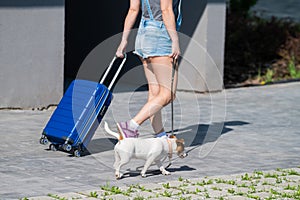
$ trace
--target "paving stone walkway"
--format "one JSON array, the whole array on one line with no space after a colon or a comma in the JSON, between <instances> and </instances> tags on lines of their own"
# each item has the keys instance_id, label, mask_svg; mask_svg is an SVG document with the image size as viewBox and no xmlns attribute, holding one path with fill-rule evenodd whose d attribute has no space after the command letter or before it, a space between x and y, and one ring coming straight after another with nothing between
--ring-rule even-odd
<instances>
[{"instance_id":1,"label":"paving stone walkway","mask_svg":"<svg viewBox=\"0 0 300 200\"><path fill-rule=\"evenodd\" d=\"M185 179L181 177L176 180L160 183L146 183L134 184L127 186L118 187L107 184L100 186L98 189L61 194L48 194L47 196L33 197L28 199L32 200L65 199L73 200L74 199L118 199L122 200L129 199L134 199L138 200L147 199L198 199L270 199L300 199L300 168L295 168L293 169L278 169L270 171L255 171L252 173L247 173L241 174L206 177L194 179Z\"/></svg>"},{"instance_id":2,"label":"paving stone walkway","mask_svg":"<svg viewBox=\"0 0 300 200\"><path fill-rule=\"evenodd\" d=\"M175 104L175 126L177 137L185 139L189 156L184 159L174 158L169 169L173 175L163 177L154 166L149 170L147 178L140 178L138 166L142 166L143 162L139 160L134 160L123 169L127 173L123 179L116 181L114 177L114 171L112 167L114 161L113 148L116 140L107 136L101 124L88 148L89 152L85 156L78 158L61 151L53 152L48 150L48 146L39 145L39 140L43 128L54 110L35 111L27 110L0 110L0 199L16 199L42 196L47 199L56 198L58 194L61 199L69 193L71 198L77 196L82 199L95 199L88 196L95 196L116 199L143 199L137 197L151 197L159 199L167 198L188 199L205 199L209 197L213 199L255 199L272 197L279 199L297 199L299 191L300 141L300 83L291 83L260 87L233 89L227 90L220 93L204 94L196 94L184 92L178 92ZM113 102L104 118L115 128L115 121L127 120L134 115L146 100L146 92L128 93L115 93ZM162 111L166 129L170 130L170 106ZM141 137L152 137L150 124L146 121L141 130ZM277 167L284 170L276 171ZM130 196L125 195L129 190Z\"/></svg>"}]
</instances>

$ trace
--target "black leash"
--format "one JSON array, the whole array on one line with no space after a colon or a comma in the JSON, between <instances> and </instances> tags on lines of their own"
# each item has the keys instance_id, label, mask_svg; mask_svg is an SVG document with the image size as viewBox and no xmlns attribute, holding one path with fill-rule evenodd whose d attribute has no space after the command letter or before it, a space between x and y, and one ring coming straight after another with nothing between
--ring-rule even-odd
<instances>
[{"instance_id":1,"label":"black leash","mask_svg":"<svg viewBox=\"0 0 300 200\"><path fill-rule=\"evenodd\" d=\"M174 80L176 69L178 65L178 60L174 58L173 57L172 66L172 71L171 88L171 136L174 136L174 102L173 104L174 96ZM169 156L168 155L169 159L169 164L164 168L166 169L170 167L172 163L171 162L171 157Z\"/></svg>"},{"instance_id":2,"label":"black leash","mask_svg":"<svg viewBox=\"0 0 300 200\"><path fill-rule=\"evenodd\" d=\"M172 66L172 73L171 88L171 135L174 135L174 102L173 104L174 96L174 82L175 72L178 65L178 60L174 58L173 57Z\"/></svg>"}]
</instances>

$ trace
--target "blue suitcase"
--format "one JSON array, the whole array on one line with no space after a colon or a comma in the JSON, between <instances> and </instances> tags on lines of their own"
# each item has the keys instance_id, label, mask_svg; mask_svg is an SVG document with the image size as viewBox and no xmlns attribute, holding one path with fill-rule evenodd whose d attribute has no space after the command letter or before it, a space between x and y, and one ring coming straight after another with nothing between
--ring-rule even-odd
<instances>
[{"instance_id":1,"label":"blue suitcase","mask_svg":"<svg viewBox=\"0 0 300 200\"><path fill-rule=\"evenodd\" d=\"M104 115L112 100L113 96L111 90L126 60L126 54L108 87L103 84L114 63L117 58L115 56L114 58L105 72L99 83L86 80L75 80L71 83L57 107L53 113L45 128L43 129L42 136L40 139L40 143L45 145L50 142L49 148L53 150L61 149L65 151L73 153L74 156L79 157L86 148L93 136Z\"/></svg>"}]
</instances>

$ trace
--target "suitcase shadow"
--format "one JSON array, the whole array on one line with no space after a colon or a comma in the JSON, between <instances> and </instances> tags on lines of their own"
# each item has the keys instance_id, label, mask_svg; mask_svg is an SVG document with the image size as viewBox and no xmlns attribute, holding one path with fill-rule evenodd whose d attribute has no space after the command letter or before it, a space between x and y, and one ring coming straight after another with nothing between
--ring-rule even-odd
<instances>
[{"instance_id":1,"label":"suitcase shadow","mask_svg":"<svg viewBox=\"0 0 300 200\"><path fill-rule=\"evenodd\" d=\"M84 152L83 152L82 156L87 156L93 154L95 154L107 151L113 150L115 145L118 141L117 139L109 138L99 138L91 140L91 141L88 146L86 151Z\"/></svg>"}]
</instances>

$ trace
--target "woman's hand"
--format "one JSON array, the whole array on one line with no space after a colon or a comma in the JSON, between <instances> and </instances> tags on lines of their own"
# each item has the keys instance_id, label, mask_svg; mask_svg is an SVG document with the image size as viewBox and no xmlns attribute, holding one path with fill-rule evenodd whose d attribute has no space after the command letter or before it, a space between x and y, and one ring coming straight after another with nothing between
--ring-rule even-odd
<instances>
[{"instance_id":1,"label":"woman's hand","mask_svg":"<svg viewBox=\"0 0 300 200\"><path fill-rule=\"evenodd\" d=\"M116 56L120 58L124 58L124 52L126 51L127 41L123 40L122 40L116 52Z\"/></svg>"},{"instance_id":2,"label":"woman's hand","mask_svg":"<svg viewBox=\"0 0 300 200\"><path fill-rule=\"evenodd\" d=\"M180 55L181 54L179 45L179 41L173 41L172 44L172 54L170 54L170 57L175 59L179 59L178 58Z\"/></svg>"}]
</instances>

